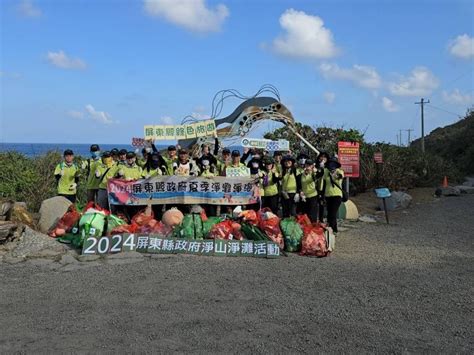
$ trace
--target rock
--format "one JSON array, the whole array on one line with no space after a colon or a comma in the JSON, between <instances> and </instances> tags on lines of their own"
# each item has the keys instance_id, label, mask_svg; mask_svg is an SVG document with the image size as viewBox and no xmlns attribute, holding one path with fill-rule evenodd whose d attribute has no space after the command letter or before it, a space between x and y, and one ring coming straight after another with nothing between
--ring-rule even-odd
<instances>
[{"instance_id":1,"label":"rock","mask_svg":"<svg viewBox=\"0 0 474 355\"><path fill-rule=\"evenodd\" d=\"M81 262L87 262L96 261L100 259L101 257L101 255L81 255L76 259L79 260Z\"/></svg>"},{"instance_id":2,"label":"rock","mask_svg":"<svg viewBox=\"0 0 474 355\"><path fill-rule=\"evenodd\" d=\"M0 244L3 244L13 239L15 231L16 231L18 227L15 223L8 221L0 221Z\"/></svg>"},{"instance_id":3,"label":"rock","mask_svg":"<svg viewBox=\"0 0 474 355\"><path fill-rule=\"evenodd\" d=\"M131 259L136 258L141 259L143 258L143 254L135 251L131 251L127 252L124 252L115 254L111 254L106 256L106 259Z\"/></svg>"},{"instance_id":4,"label":"rock","mask_svg":"<svg viewBox=\"0 0 474 355\"><path fill-rule=\"evenodd\" d=\"M57 196L43 201L40 208L40 217L38 225L41 232L46 233L49 231L66 212L71 204L72 204L69 200L62 196Z\"/></svg>"},{"instance_id":5,"label":"rock","mask_svg":"<svg viewBox=\"0 0 474 355\"><path fill-rule=\"evenodd\" d=\"M398 191L394 191L392 192L391 193L391 197L385 199L386 203L386 206L388 211L394 210L400 208L408 208L412 200L412 197L408 194L404 192ZM379 209L383 211L384 210L383 199L379 198L378 201Z\"/></svg>"},{"instance_id":6,"label":"rock","mask_svg":"<svg viewBox=\"0 0 474 355\"><path fill-rule=\"evenodd\" d=\"M54 258L66 253L68 249L65 245L59 243L55 240L42 233L35 231L28 227L26 227L17 245L12 252L12 256L22 256L32 258L37 257L50 258Z\"/></svg>"},{"instance_id":7,"label":"rock","mask_svg":"<svg viewBox=\"0 0 474 355\"><path fill-rule=\"evenodd\" d=\"M369 223L375 223L377 222L375 218L367 215L363 215L365 216L360 216L358 220L362 222Z\"/></svg>"},{"instance_id":8,"label":"rock","mask_svg":"<svg viewBox=\"0 0 474 355\"><path fill-rule=\"evenodd\" d=\"M455 188L459 189L460 193L463 194L474 194L474 187L470 186L460 185L462 186L456 186Z\"/></svg>"},{"instance_id":9,"label":"rock","mask_svg":"<svg viewBox=\"0 0 474 355\"><path fill-rule=\"evenodd\" d=\"M16 257L9 255L5 255L3 258L3 262L10 264L15 264L20 263L25 261L27 259L24 257Z\"/></svg>"},{"instance_id":10,"label":"rock","mask_svg":"<svg viewBox=\"0 0 474 355\"><path fill-rule=\"evenodd\" d=\"M78 260L71 255L69 254L67 254L62 256L59 262L62 265L64 265L78 263Z\"/></svg>"},{"instance_id":11,"label":"rock","mask_svg":"<svg viewBox=\"0 0 474 355\"><path fill-rule=\"evenodd\" d=\"M0 219L4 221L10 219L11 211L12 207L13 208L14 203L12 200L8 200L6 201L1 201L0 204L0 217L3 217Z\"/></svg>"},{"instance_id":12,"label":"rock","mask_svg":"<svg viewBox=\"0 0 474 355\"><path fill-rule=\"evenodd\" d=\"M439 188L442 196L459 196L461 192L458 188L450 186L446 187L441 187Z\"/></svg>"},{"instance_id":13,"label":"rock","mask_svg":"<svg viewBox=\"0 0 474 355\"><path fill-rule=\"evenodd\" d=\"M31 227L34 227L34 221L32 217L28 211L27 211L26 207L19 203L15 203L12 209L11 214L10 220L17 223L25 224Z\"/></svg>"}]
</instances>

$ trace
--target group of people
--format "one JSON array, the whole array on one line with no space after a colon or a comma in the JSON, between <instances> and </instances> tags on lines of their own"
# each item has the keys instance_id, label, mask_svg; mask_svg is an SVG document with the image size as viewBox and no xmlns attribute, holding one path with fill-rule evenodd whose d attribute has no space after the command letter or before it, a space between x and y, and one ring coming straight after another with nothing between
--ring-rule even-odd
<instances>
[{"instance_id":1,"label":"group of people","mask_svg":"<svg viewBox=\"0 0 474 355\"><path fill-rule=\"evenodd\" d=\"M325 209L327 213L327 222L337 234L337 213L342 200L342 182L344 174L338 161L322 151L314 160L306 154L302 153L295 158L290 154L285 155L277 151L271 156L268 151L244 148L243 154L238 150L231 151L227 148L223 148L219 156L219 143L216 138L213 153L209 144L202 144L199 155L191 157L188 151L175 146L169 146L165 154L161 154L154 145L143 149L141 157L132 151L114 149L102 152L97 144L90 145L91 157L83 161L81 166L74 164L74 153L69 149L64 151L64 159L56 168L54 174L58 184L58 193L75 203L79 178L84 175L86 183L88 201L93 201L104 208L109 208L107 189L108 179L115 178L130 180L165 175L192 176L202 176L210 178L217 176L226 176L226 168L247 168L259 190L260 202L245 207L255 209L266 207L276 214L280 214L283 218L306 213L312 222L323 221ZM215 206L204 206L208 214L212 215L216 213ZM161 206L156 210L155 214L160 214Z\"/></svg>"}]
</instances>

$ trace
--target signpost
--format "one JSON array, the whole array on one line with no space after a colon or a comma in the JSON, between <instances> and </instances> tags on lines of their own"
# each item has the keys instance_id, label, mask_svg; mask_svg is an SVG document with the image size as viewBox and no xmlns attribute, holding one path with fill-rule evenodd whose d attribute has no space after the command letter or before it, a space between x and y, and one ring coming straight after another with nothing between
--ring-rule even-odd
<instances>
[{"instance_id":1,"label":"signpost","mask_svg":"<svg viewBox=\"0 0 474 355\"><path fill-rule=\"evenodd\" d=\"M376 164L383 164L383 157L382 152L375 152L374 155L374 160Z\"/></svg>"},{"instance_id":2,"label":"signpost","mask_svg":"<svg viewBox=\"0 0 474 355\"><path fill-rule=\"evenodd\" d=\"M358 178L360 170L360 147L358 142L346 142L342 141L338 143L338 156L340 164L346 178L346 190L349 195L349 178Z\"/></svg>"}]
</instances>

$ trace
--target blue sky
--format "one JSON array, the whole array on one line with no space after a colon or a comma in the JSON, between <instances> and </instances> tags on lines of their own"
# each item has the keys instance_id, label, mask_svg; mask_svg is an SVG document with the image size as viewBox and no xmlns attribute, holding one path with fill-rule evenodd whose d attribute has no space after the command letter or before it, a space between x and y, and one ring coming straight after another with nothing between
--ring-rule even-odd
<instances>
[{"instance_id":1,"label":"blue sky","mask_svg":"<svg viewBox=\"0 0 474 355\"><path fill-rule=\"evenodd\" d=\"M413 103L423 97L431 100L425 111L425 127L428 132L437 127L456 122L474 103L474 6L472 1L351 1L343 0L307 1L259 1L161 0L129 1L121 0L79 1L51 0L23 1L3 0L1 4L1 125L0 142L106 143L130 143L131 137L142 136L144 124L178 124L184 116L192 114L198 118L209 117L213 95L220 89L234 88L246 95L254 94L262 84L271 83L279 89L283 103L288 106L297 120L308 124L353 127L365 131L368 141L395 141L399 129L414 129L412 137L420 137L420 107ZM230 100L224 105L223 115L231 112L240 102ZM255 138L264 130L274 128L278 124L268 123L252 134Z\"/></svg>"}]
</instances>

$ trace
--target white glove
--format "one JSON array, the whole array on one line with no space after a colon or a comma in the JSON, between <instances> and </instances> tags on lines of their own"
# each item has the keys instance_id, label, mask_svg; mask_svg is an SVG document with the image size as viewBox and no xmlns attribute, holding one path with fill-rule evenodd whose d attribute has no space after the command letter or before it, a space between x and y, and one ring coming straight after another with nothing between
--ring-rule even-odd
<instances>
[{"instance_id":1,"label":"white glove","mask_svg":"<svg viewBox=\"0 0 474 355\"><path fill-rule=\"evenodd\" d=\"M287 192L285 191L283 191L282 194L283 198L287 200L289 199L289 196Z\"/></svg>"},{"instance_id":2,"label":"white glove","mask_svg":"<svg viewBox=\"0 0 474 355\"><path fill-rule=\"evenodd\" d=\"M77 185L78 184L74 183L70 185L69 190L72 191L76 190L77 186Z\"/></svg>"},{"instance_id":3,"label":"white glove","mask_svg":"<svg viewBox=\"0 0 474 355\"><path fill-rule=\"evenodd\" d=\"M300 201L300 197L299 194L295 194L294 198L294 202L297 203Z\"/></svg>"},{"instance_id":4,"label":"white glove","mask_svg":"<svg viewBox=\"0 0 474 355\"><path fill-rule=\"evenodd\" d=\"M118 171L118 175L120 176L124 176L124 171L125 170L121 169Z\"/></svg>"},{"instance_id":5,"label":"white glove","mask_svg":"<svg viewBox=\"0 0 474 355\"><path fill-rule=\"evenodd\" d=\"M95 175L98 179L101 175L99 170L98 170L95 171Z\"/></svg>"},{"instance_id":6,"label":"white glove","mask_svg":"<svg viewBox=\"0 0 474 355\"><path fill-rule=\"evenodd\" d=\"M301 200L302 202L306 202L306 198L304 193L302 191L300 194Z\"/></svg>"}]
</instances>

